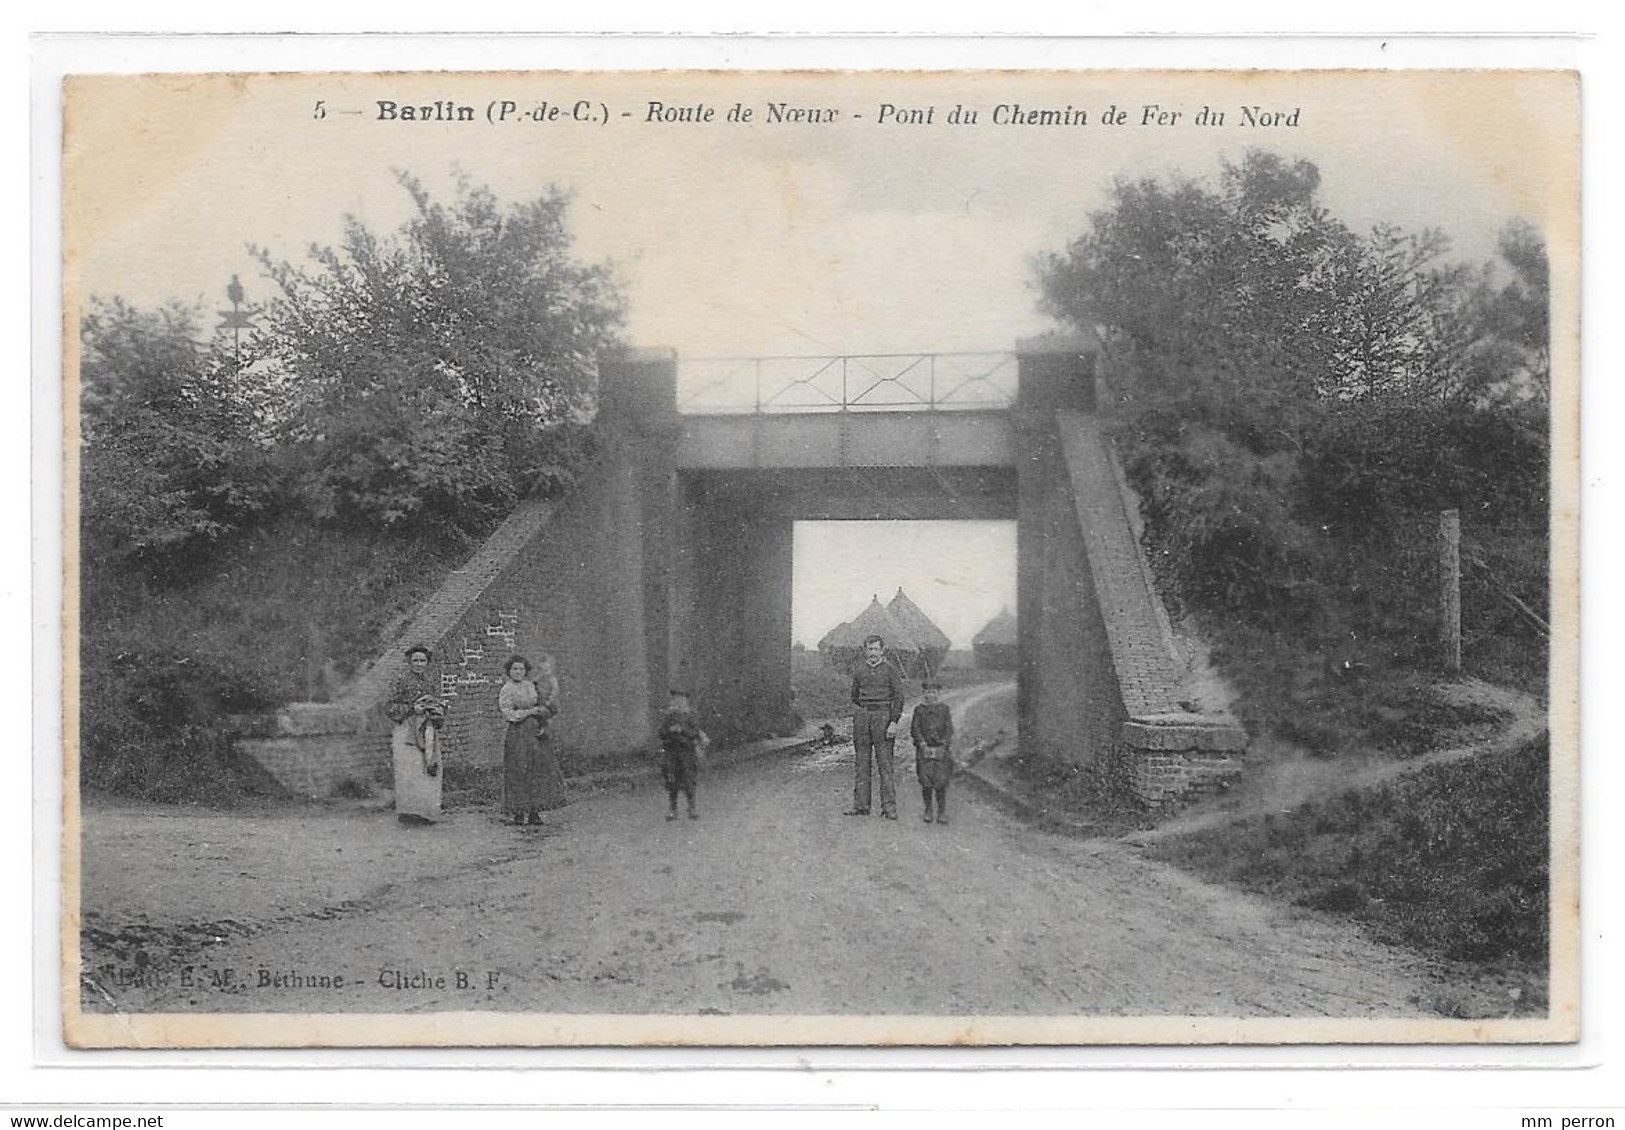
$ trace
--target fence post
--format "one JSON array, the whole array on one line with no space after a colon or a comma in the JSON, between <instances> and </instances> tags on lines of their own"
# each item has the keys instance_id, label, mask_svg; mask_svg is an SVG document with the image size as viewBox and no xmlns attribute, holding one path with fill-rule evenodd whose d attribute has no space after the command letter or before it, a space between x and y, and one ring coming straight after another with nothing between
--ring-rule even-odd
<instances>
[{"instance_id":1,"label":"fence post","mask_svg":"<svg viewBox=\"0 0 1625 1130\"><path fill-rule=\"evenodd\" d=\"M1439 628L1440 652L1444 669L1449 674L1459 673L1462 661L1461 638L1460 569L1460 518L1458 509L1450 509L1440 512L1439 543L1440 614Z\"/></svg>"}]
</instances>

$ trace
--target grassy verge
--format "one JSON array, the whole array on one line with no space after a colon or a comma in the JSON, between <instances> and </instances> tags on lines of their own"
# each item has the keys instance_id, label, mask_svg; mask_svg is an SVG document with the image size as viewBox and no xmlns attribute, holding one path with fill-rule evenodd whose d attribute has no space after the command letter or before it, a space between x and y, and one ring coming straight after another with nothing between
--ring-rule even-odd
<instances>
[{"instance_id":1,"label":"grassy verge","mask_svg":"<svg viewBox=\"0 0 1625 1130\"><path fill-rule=\"evenodd\" d=\"M1435 693L1436 672L1418 667L1377 662L1355 665L1335 661L1282 634L1234 623L1212 634L1219 637L1211 658L1237 692L1235 710L1250 732L1274 734L1318 757L1333 758L1355 751L1378 751L1395 758L1410 758L1472 734L1475 730L1488 731L1505 722L1506 713L1483 703L1452 701Z\"/></svg>"},{"instance_id":2,"label":"grassy verge","mask_svg":"<svg viewBox=\"0 0 1625 1130\"><path fill-rule=\"evenodd\" d=\"M1247 818L1150 845L1148 854L1205 876L1306 907L1349 917L1380 939L1504 974L1526 1008L1544 1008L1547 975L1549 854L1547 741L1544 736L1517 748L1422 769L1381 786L1299 806L1283 814Z\"/></svg>"},{"instance_id":3,"label":"grassy verge","mask_svg":"<svg viewBox=\"0 0 1625 1130\"><path fill-rule=\"evenodd\" d=\"M1014 768L1019 785L1027 800L1036 810L1059 818L1067 823L1086 827L1090 836L1110 837L1155 826L1158 818L1133 800L1103 788L1089 767L1045 757L1018 754L1008 763Z\"/></svg>"},{"instance_id":4,"label":"grassy verge","mask_svg":"<svg viewBox=\"0 0 1625 1130\"><path fill-rule=\"evenodd\" d=\"M87 570L82 611L81 780L87 790L163 802L197 801L221 806L248 800L265 791L252 768L236 758L219 724L222 715L262 711L295 699L322 699L352 676L468 553L466 547L408 542L290 524L244 536L209 567L183 581L161 587Z\"/></svg>"}]
</instances>

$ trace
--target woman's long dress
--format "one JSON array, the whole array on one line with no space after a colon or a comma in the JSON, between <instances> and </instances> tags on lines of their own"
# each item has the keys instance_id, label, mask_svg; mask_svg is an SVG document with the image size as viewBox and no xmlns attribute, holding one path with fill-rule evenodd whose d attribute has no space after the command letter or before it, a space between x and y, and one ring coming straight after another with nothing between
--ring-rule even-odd
<instances>
[{"instance_id":1,"label":"woman's long dress","mask_svg":"<svg viewBox=\"0 0 1625 1130\"><path fill-rule=\"evenodd\" d=\"M434 822L440 820L443 784L438 727L422 725L424 716L415 708L421 696L438 697L438 690L426 676L409 670L394 682L384 713L394 724L392 735L392 753L396 810L399 815ZM423 746L418 744L421 730ZM431 764L435 770L432 774L428 771Z\"/></svg>"},{"instance_id":2,"label":"woman's long dress","mask_svg":"<svg viewBox=\"0 0 1625 1130\"><path fill-rule=\"evenodd\" d=\"M504 743L504 775L503 810L513 816L561 807L566 801L564 777L546 727L546 719L541 716L517 717L523 711L538 705L550 708L548 714L556 712L558 689L556 678L544 667L539 684L530 680L504 682L499 695L499 708L508 723Z\"/></svg>"}]
</instances>

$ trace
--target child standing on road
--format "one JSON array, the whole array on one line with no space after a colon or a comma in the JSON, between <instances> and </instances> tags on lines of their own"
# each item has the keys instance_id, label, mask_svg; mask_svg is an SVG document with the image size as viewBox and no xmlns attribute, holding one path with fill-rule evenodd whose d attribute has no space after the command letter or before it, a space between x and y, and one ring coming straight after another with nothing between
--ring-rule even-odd
<instances>
[{"instance_id":1,"label":"child standing on road","mask_svg":"<svg viewBox=\"0 0 1625 1130\"><path fill-rule=\"evenodd\" d=\"M668 795L669 809L666 819L670 821L677 819L677 801L680 793L686 797L688 819L698 820L695 796L701 753L710 741L698 724L685 691L672 689L668 706L658 733L662 748L662 775Z\"/></svg>"},{"instance_id":2,"label":"child standing on road","mask_svg":"<svg viewBox=\"0 0 1625 1130\"><path fill-rule=\"evenodd\" d=\"M917 779L922 791L924 822L948 824L947 791L952 773L951 739L954 731L950 707L939 700L940 683L929 679L923 685L924 701L915 707L911 723L911 736L915 749ZM933 800L936 804L933 818Z\"/></svg>"}]
</instances>

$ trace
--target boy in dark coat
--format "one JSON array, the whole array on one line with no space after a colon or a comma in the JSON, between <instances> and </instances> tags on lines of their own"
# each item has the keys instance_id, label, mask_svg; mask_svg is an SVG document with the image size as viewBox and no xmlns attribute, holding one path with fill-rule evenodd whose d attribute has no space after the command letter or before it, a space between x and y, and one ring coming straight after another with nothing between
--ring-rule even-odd
<instances>
[{"instance_id":1,"label":"boy in dark coat","mask_svg":"<svg viewBox=\"0 0 1625 1130\"><path fill-rule=\"evenodd\" d=\"M669 801L668 821L676 820L678 793L685 795L689 820L698 820L695 795L701 752L709 740L698 724L685 691L673 689L671 693L669 705L658 732L662 747L662 774Z\"/></svg>"},{"instance_id":2,"label":"boy in dark coat","mask_svg":"<svg viewBox=\"0 0 1625 1130\"><path fill-rule=\"evenodd\" d=\"M921 788L924 807L923 821L948 824L947 791L952 773L951 740L954 731L950 707L939 700L940 683L927 679L923 687L924 701L914 708L911 724L911 736L915 749L917 779ZM933 818L933 800L936 812Z\"/></svg>"}]
</instances>

